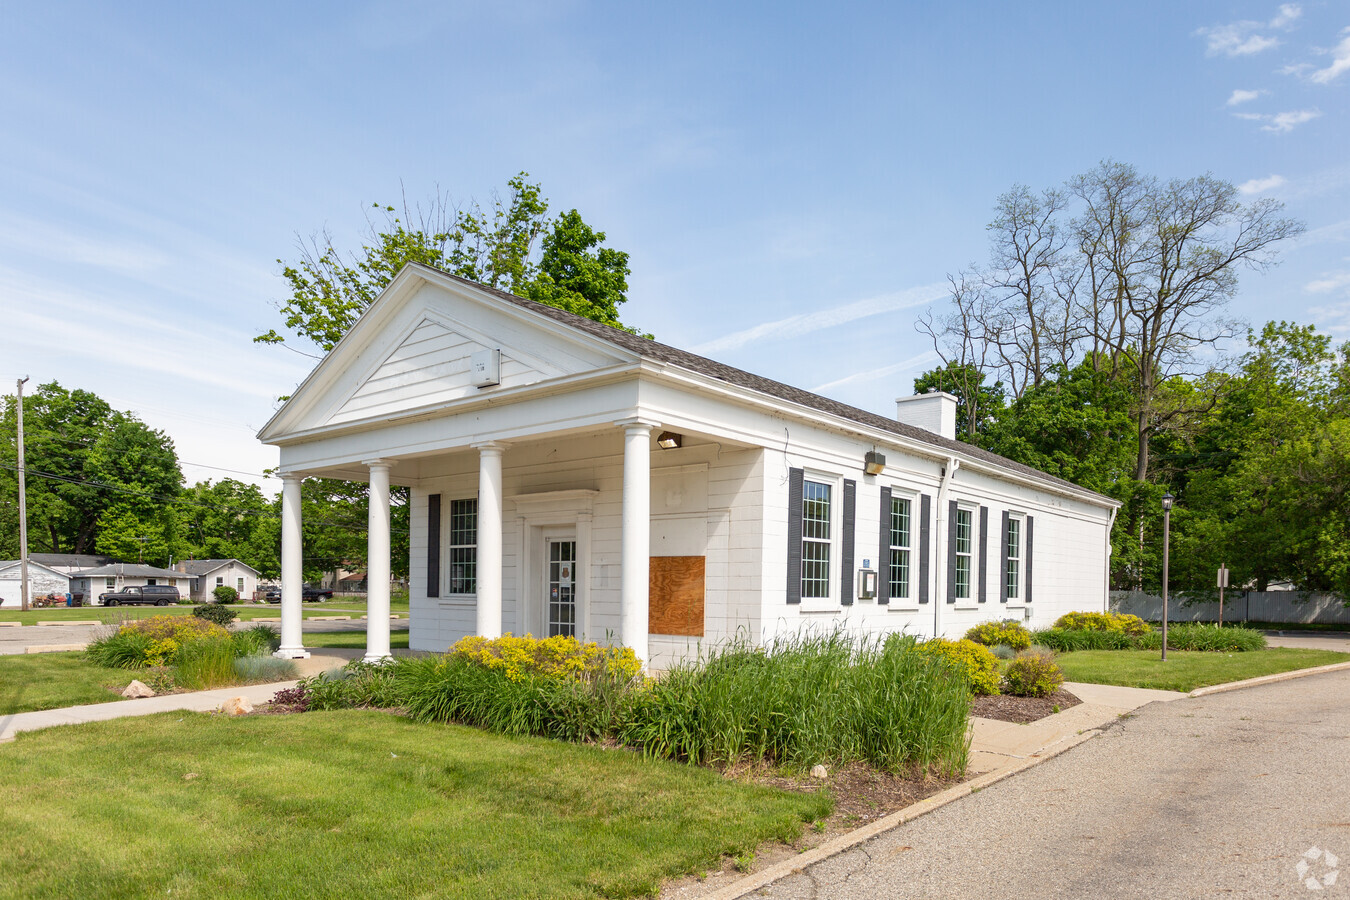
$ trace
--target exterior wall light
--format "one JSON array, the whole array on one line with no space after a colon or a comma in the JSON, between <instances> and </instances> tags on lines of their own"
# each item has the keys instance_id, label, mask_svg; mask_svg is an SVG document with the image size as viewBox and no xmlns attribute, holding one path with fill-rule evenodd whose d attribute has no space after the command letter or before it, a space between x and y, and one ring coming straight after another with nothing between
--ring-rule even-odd
<instances>
[{"instance_id":1,"label":"exterior wall light","mask_svg":"<svg viewBox=\"0 0 1350 900\"><path fill-rule=\"evenodd\" d=\"M682 434L669 431L664 431L658 436L657 441L659 447L663 449L676 449L682 447L683 438Z\"/></svg>"},{"instance_id":2,"label":"exterior wall light","mask_svg":"<svg viewBox=\"0 0 1350 900\"><path fill-rule=\"evenodd\" d=\"M870 451L865 454L864 463L864 470L866 475L879 475L884 470L886 463L886 459L884 455L875 451Z\"/></svg>"}]
</instances>

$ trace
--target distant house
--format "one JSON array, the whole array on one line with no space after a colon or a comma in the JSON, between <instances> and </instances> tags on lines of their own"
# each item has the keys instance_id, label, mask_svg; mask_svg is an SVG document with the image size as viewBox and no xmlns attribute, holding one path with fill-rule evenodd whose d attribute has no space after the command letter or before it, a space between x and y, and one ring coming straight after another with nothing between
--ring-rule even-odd
<instances>
[{"instance_id":1,"label":"distant house","mask_svg":"<svg viewBox=\"0 0 1350 900\"><path fill-rule=\"evenodd\" d=\"M31 563L36 562L67 575L77 572L111 564L117 561L112 556L88 554L39 553L30 553L28 558Z\"/></svg>"},{"instance_id":2,"label":"distant house","mask_svg":"<svg viewBox=\"0 0 1350 900\"><path fill-rule=\"evenodd\" d=\"M257 590L260 573L252 567L236 559L211 559L201 560L191 559L175 564L176 571L192 577L193 581L189 591L192 598L199 602L209 602L214 599L213 592L217 586L227 586L235 589L241 599L252 599Z\"/></svg>"},{"instance_id":3,"label":"distant house","mask_svg":"<svg viewBox=\"0 0 1350 900\"><path fill-rule=\"evenodd\" d=\"M70 579L67 574L47 565L37 562L30 555L28 567L29 589L29 599L56 593L64 594L70 590ZM0 608L21 608L21 571L20 560L0 561Z\"/></svg>"},{"instance_id":4,"label":"distant house","mask_svg":"<svg viewBox=\"0 0 1350 900\"><path fill-rule=\"evenodd\" d=\"M181 596L190 596L192 589L192 577L181 572L140 564L113 563L70 573L71 592L84 593L86 604L97 605L97 598L101 593L120 590L125 587L158 584L178 587Z\"/></svg>"}]
</instances>

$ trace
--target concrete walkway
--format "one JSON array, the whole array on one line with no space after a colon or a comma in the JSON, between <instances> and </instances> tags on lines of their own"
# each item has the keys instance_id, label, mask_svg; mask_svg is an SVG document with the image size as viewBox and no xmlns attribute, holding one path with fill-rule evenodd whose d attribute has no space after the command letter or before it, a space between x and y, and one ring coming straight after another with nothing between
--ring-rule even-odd
<instances>
[{"instance_id":1,"label":"concrete walkway","mask_svg":"<svg viewBox=\"0 0 1350 900\"><path fill-rule=\"evenodd\" d=\"M1081 704L1032 723L1023 724L973 717L970 774L980 775L1016 765L1019 761L1054 754L1061 745L1114 722L1121 716L1152 702L1176 700L1187 695L1178 692L1067 682L1063 688L1083 700Z\"/></svg>"},{"instance_id":2,"label":"concrete walkway","mask_svg":"<svg viewBox=\"0 0 1350 900\"><path fill-rule=\"evenodd\" d=\"M182 710L209 712L218 710L226 700L242 696L255 705L268 702L277 691L295 686L296 680L276 683L240 686L204 691L173 694L48 710L19 713L0 717L0 743L12 741L19 732L34 731L60 725L74 724ZM349 659L363 655L361 650L333 650L302 660L296 660L298 675L306 677L345 665Z\"/></svg>"}]
</instances>

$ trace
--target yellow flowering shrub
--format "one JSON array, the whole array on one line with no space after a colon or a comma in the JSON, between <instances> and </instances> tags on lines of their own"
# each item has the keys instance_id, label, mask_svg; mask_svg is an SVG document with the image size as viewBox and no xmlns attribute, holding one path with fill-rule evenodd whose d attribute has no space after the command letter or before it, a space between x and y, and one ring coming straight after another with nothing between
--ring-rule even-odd
<instances>
[{"instance_id":1,"label":"yellow flowering shrub","mask_svg":"<svg viewBox=\"0 0 1350 900\"><path fill-rule=\"evenodd\" d=\"M520 638L508 633L495 640L473 635L463 638L451 648L451 654L471 660L489 669L500 671L513 681L519 681L528 675L587 680L606 674L625 680L635 678L642 668L632 648L603 646L595 642L581 643L574 637L558 636L539 640L528 634Z\"/></svg>"},{"instance_id":2,"label":"yellow flowering shrub","mask_svg":"<svg viewBox=\"0 0 1350 900\"><path fill-rule=\"evenodd\" d=\"M193 616L158 615L146 618L128 621L122 624L121 629L143 632L155 640L172 640L179 644L208 637L228 637L229 632L221 626Z\"/></svg>"},{"instance_id":3,"label":"yellow flowering shrub","mask_svg":"<svg viewBox=\"0 0 1350 900\"><path fill-rule=\"evenodd\" d=\"M1024 650L1031 646L1031 633L1020 623L1013 620L984 622L968 630L965 637L977 643L991 647L1002 644L1014 650Z\"/></svg>"},{"instance_id":4,"label":"yellow flowering shrub","mask_svg":"<svg viewBox=\"0 0 1350 900\"><path fill-rule=\"evenodd\" d=\"M1055 628L1070 630L1084 630L1114 632L1135 636L1147 634L1152 631L1151 626L1137 616L1128 614L1089 612L1072 612L1061 616L1055 623Z\"/></svg>"},{"instance_id":5,"label":"yellow flowering shrub","mask_svg":"<svg viewBox=\"0 0 1350 900\"><path fill-rule=\"evenodd\" d=\"M989 648L968 639L956 641L940 638L934 638L918 644L917 649L921 652L938 656L952 663L965 672L973 694L994 695L999 693L1000 672L997 658Z\"/></svg>"}]
</instances>

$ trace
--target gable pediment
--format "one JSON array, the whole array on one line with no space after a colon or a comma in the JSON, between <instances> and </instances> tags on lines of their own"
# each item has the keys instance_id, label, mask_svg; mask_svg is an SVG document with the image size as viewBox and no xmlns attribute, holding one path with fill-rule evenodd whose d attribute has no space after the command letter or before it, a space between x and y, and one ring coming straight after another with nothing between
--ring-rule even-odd
<instances>
[{"instance_id":1,"label":"gable pediment","mask_svg":"<svg viewBox=\"0 0 1350 900\"><path fill-rule=\"evenodd\" d=\"M439 284L420 270L405 270L372 305L344 339L322 361L260 434L264 441L284 439L285 435L387 418L447 406L470 399L632 361L636 356L548 318L451 280ZM471 363L476 352L500 350L500 384L483 388L472 384Z\"/></svg>"}]
</instances>

